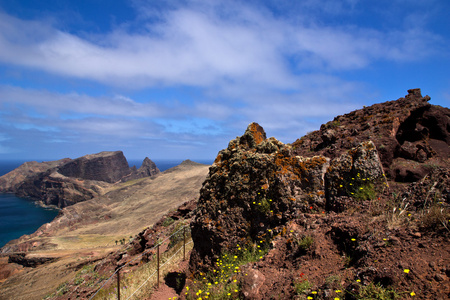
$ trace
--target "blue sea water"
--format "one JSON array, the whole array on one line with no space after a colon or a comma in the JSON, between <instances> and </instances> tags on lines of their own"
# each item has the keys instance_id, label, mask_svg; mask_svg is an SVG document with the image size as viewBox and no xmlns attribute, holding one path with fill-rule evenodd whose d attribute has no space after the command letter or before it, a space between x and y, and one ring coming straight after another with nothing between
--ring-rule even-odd
<instances>
[{"instance_id":1,"label":"blue sea water","mask_svg":"<svg viewBox=\"0 0 450 300\"><path fill-rule=\"evenodd\" d=\"M45 208L38 206L34 202L27 199L17 197L12 194L0 194L0 247L2 247L9 241L20 237L25 234L30 234L37 230L42 225L52 220L58 214L58 210ZM25 161L0 161L0 177L21 165Z\"/></svg>"},{"instance_id":2,"label":"blue sea water","mask_svg":"<svg viewBox=\"0 0 450 300\"><path fill-rule=\"evenodd\" d=\"M44 208L37 205L31 200L17 197L12 194L0 194L0 247L3 247L9 240L16 239L25 234L30 234L36 231L40 226L53 220L58 213L57 209ZM20 166L24 161L0 161L0 177ZM155 163L161 172L180 164L183 160L154 160ZM138 169L141 165L143 160L129 160L129 166L135 165ZM207 164L212 164L213 160L197 160L197 162Z\"/></svg>"}]
</instances>

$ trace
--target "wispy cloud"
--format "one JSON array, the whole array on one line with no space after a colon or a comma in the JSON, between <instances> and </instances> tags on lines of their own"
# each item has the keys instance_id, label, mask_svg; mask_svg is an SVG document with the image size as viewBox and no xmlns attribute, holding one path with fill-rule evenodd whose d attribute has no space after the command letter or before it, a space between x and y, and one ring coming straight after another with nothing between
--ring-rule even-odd
<instances>
[{"instance_id":1,"label":"wispy cloud","mask_svg":"<svg viewBox=\"0 0 450 300\"><path fill-rule=\"evenodd\" d=\"M60 74L99 81L107 84L142 87L161 84L170 85L183 84L197 86L206 86L219 83L225 79L263 84L281 88L293 88L298 81L289 68L290 60L294 60L300 70L310 70L317 67L341 70L363 68L374 60L414 60L431 53L431 49L422 45L437 40L427 32L418 30L383 32L372 29L299 24L291 20L278 18L263 10L237 3L233 8L214 7L200 11L195 7L180 7L166 12L158 23L143 23L143 30L133 34L120 28L101 36L84 38L62 31L43 21L25 21L3 14L0 23L1 40L0 59L7 63L24 65Z\"/></svg>"},{"instance_id":2,"label":"wispy cloud","mask_svg":"<svg viewBox=\"0 0 450 300\"><path fill-rule=\"evenodd\" d=\"M370 68L380 62L385 64L423 61L448 47L445 40L424 25L431 17L419 14L420 10L414 9L402 14L398 25L391 28L353 21L365 17L358 0L285 2L267 1L266 6L254 1L174 1L170 4L151 1L133 0L138 17L128 23L120 24L103 33L76 32L62 29L60 23L47 19L25 20L0 11L0 63L14 71L16 67L57 77L61 80L80 80L102 85L107 92L100 96L82 92L61 92L49 85L41 88L6 85L0 86L0 114L4 139L0 140L2 152L19 146L8 139L21 133L39 132L39 138L48 141L92 143L96 141L106 144L128 145L142 141L154 141L175 148L177 144L184 149L194 149L235 136L251 121L260 122L269 133L286 142L291 142L334 116L362 106L360 99L369 99L377 94L368 87L370 83L346 77L342 75ZM194 98L175 96L169 103L165 98L134 97L133 92L181 87L193 88L197 93ZM398 4L404 0L384 1L398 13L405 7ZM386 8L387 12L374 10L380 20L386 17L391 11ZM333 22L325 22L323 18L330 16ZM350 17L344 22L339 19L343 16Z\"/></svg>"}]
</instances>

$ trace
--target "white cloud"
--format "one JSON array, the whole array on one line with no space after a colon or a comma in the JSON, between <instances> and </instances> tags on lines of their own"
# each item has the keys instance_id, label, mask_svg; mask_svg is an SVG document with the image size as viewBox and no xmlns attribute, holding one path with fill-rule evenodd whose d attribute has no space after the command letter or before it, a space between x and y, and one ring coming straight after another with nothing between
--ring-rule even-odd
<instances>
[{"instance_id":1,"label":"white cloud","mask_svg":"<svg viewBox=\"0 0 450 300\"><path fill-rule=\"evenodd\" d=\"M22 132L40 132L39 138L50 141L95 143L128 145L132 139L151 141L155 140L166 145L179 143L198 150L194 144L215 148L211 143L227 143L229 138L242 134L248 124L253 121L259 122L269 134L285 142L291 142L336 116L360 107L362 101L371 98L373 90L366 88L371 84L342 79L337 76L369 67L377 62L415 62L432 55L442 44L441 38L429 32L422 26L405 26L414 22L416 16L409 14L394 28L358 27L348 23L328 24L319 19L323 14L336 16L360 13L360 0L333 1L303 1L299 4L271 3L277 7L301 5L301 9L281 14L271 12L258 2L242 1L225 2L179 1L169 7L151 2L134 0L139 17L133 24L121 24L110 32L92 35L87 32L78 35L61 29L56 24L43 20L23 20L0 12L0 62L13 71L15 66L61 77L62 83L76 79L92 84L101 83L106 94L94 97L87 92L69 93L53 92L59 88L49 85L40 89L0 85L0 119L5 127L12 126L16 130L3 136L9 138ZM154 87L162 90L187 86L195 90L194 96L170 96L170 103L156 91L156 98L142 101L142 95ZM139 101L126 93L141 89Z\"/></svg>"},{"instance_id":2,"label":"white cloud","mask_svg":"<svg viewBox=\"0 0 450 300\"><path fill-rule=\"evenodd\" d=\"M219 84L224 80L242 81L284 89L294 87L298 79L289 70L290 59L297 59L299 70L319 67L338 70L359 69L378 59L393 60L413 60L429 54L430 50L422 45L433 41L437 38L422 30L382 32L371 29L328 27L321 25L303 25L288 19L277 18L263 10L235 2L235 7L199 9L200 6L184 7L166 11L161 21L144 23L146 29L132 33L123 28L91 39L82 38L55 28L43 21L24 21L2 13L0 25L0 59L9 64L25 65L58 74L93 80L108 84L141 87L158 85L179 85L207 86ZM410 49L421 49L412 53Z\"/></svg>"},{"instance_id":3,"label":"white cloud","mask_svg":"<svg viewBox=\"0 0 450 300\"><path fill-rule=\"evenodd\" d=\"M74 118L86 115L114 116L135 117L150 117L163 116L168 113L169 109L159 104L151 103L140 103L122 95L118 95L111 97L94 97L86 95L74 93L66 94L51 92L44 90L25 89L17 87L5 86L0 86L0 104L12 106L23 105L32 110L44 115L54 116L58 115L71 114ZM172 109L169 113L174 113Z\"/></svg>"}]
</instances>

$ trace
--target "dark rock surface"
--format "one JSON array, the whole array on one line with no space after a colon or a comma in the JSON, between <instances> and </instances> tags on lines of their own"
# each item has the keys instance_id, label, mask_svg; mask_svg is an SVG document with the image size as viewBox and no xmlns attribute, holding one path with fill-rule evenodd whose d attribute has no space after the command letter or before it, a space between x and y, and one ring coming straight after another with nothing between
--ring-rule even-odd
<instances>
[{"instance_id":1,"label":"dark rock surface","mask_svg":"<svg viewBox=\"0 0 450 300\"><path fill-rule=\"evenodd\" d=\"M49 257L27 257L26 253L17 253L19 254L14 254L9 256L8 261L10 263L14 263L27 267L35 268L40 265L55 261L56 259L57 258Z\"/></svg>"},{"instance_id":2,"label":"dark rock surface","mask_svg":"<svg viewBox=\"0 0 450 300\"><path fill-rule=\"evenodd\" d=\"M268 229L276 227L298 217L302 213L318 210L338 210L343 209L337 198L353 196L361 186L348 178L360 178L360 182L383 180L384 175L375 145L370 141L363 142L355 148L349 150L332 160L324 156L302 157L295 155L291 146L284 144L273 138L267 139L263 128L256 123L252 123L248 127L243 136L231 141L227 149L220 151L202 188L196 216L191 225L195 247L190 263L198 265L211 264L220 252L232 249L236 244L245 245L263 239L267 239L266 233Z\"/></svg>"},{"instance_id":3,"label":"dark rock surface","mask_svg":"<svg viewBox=\"0 0 450 300\"><path fill-rule=\"evenodd\" d=\"M128 165L128 163L125 157L121 151L114 152L103 152L96 154L84 156L73 160L58 167L58 172L64 176L90 180L102 181L110 183L115 183L130 175L131 171Z\"/></svg>"}]
</instances>

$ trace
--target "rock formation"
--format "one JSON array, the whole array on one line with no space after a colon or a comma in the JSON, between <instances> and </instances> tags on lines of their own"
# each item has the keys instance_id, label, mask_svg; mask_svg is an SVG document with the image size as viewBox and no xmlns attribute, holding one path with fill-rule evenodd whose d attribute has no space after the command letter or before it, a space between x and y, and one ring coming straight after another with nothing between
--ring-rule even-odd
<instances>
[{"instance_id":1,"label":"rock formation","mask_svg":"<svg viewBox=\"0 0 450 300\"><path fill-rule=\"evenodd\" d=\"M450 229L449 174L449 159L450 109L429 105L430 96L422 97L419 89L412 89L405 98L371 106L338 117L291 144L284 144L274 138L267 138L263 128L256 123L250 124L243 135L231 141L226 149L220 151L201 190L197 210L191 223L194 246L190 259L190 270L197 280L217 269L226 254L239 258L244 250L248 252L263 251L259 261L238 267L240 274L233 275L241 290L236 290L237 295L245 299L278 298L290 299L299 295L313 299L326 299L340 296L335 290L344 290L349 299L356 299L354 295L363 295L369 283L380 285L384 294L389 288L426 290L421 299L450 296L448 264L450 251L441 251L439 256L423 254L419 248L437 245L448 249L448 242L445 238ZM426 279L403 276L413 267L416 273L436 274ZM303 289L299 288L305 274L314 283ZM404 253L406 249L421 259L416 261ZM337 282L330 281L332 276L340 276ZM437 285L432 285L432 278L437 278Z\"/></svg>"},{"instance_id":2,"label":"rock formation","mask_svg":"<svg viewBox=\"0 0 450 300\"><path fill-rule=\"evenodd\" d=\"M322 125L320 129L304 136L296 141L292 145L295 154L303 156L322 155L331 158L337 157L345 151L357 146L361 142L371 140L377 148L386 176L400 182L413 182L421 178L431 170L430 165L447 165L450 157L450 137L449 133L450 123L450 109L432 105L428 101L432 98L428 96L422 97L420 89L410 89L405 97L397 100L373 105L347 114L335 117L332 121Z\"/></svg>"},{"instance_id":3,"label":"rock formation","mask_svg":"<svg viewBox=\"0 0 450 300\"><path fill-rule=\"evenodd\" d=\"M104 190L114 183L156 175L159 171L155 164L150 159L146 158L139 169L129 167L127 160L121 151L103 152L84 156L73 160L68 158L56 161L39 163L35 162L28 162L16 169L0 178L0 192L5 192L14 193L21 197L28 197L41 202L46 205L54 205L61 208L71 205L75 203L87 200L102 194Z\"/></svg>"},{"instance_id":4,"label":"rock formation","mask_svg":"<svg viewBox=\"0 0 450 300\"><path fill-rule=\"evenodd\" d=\"M251 123L243 135L230 142L227 149L220 151L202 188L196 217L192 224L192 233L196 247L190 262L200 265L206 262L212 263L219 253L233 249L237 244L246 245L262 239L269 240L266 236L267 230L278 226L298 217L300 214L314 210L340 209L339 199L352 196L362 186L348 178L360 178L371 182L383 179L383 170L374 144L370 141L363 142L355 148L351 149L332 160L324 156L303 157L295 155L292 146L284 144L274 138L267 139L263 128L256 123Z\"/></svg>"}]
</instances>

